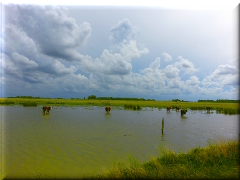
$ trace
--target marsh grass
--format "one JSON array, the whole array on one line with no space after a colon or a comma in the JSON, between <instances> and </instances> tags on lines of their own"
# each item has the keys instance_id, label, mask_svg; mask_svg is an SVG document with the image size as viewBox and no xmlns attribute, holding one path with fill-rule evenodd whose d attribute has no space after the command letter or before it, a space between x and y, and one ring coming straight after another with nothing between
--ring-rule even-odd
<instances>
[{"instance_id":1,"label":"marsh grass","mask_svg":"<svg viewBox=\"0 0 240 180\"><path fill-rule=\"evenodd\" d=\"M230 114L240 114L240 110L239 105L238 103L225 103L203 102L184 102L162 101L150 101L122 100L108 100L86 99L87 100L79 99L45 99L39 98L41 99L29 98L30 99L22 98L0 98L0 105L9 105L13 104L17 105L23 103L30 102L34 102L40 105L48 105L50 104L56 106L63 106L61 105L68 106L83 106L87 105L92 106L92 105L97 106L121 106L125 108L123 109L132 109L141 110L143 107L158 108L159 110L168 106L173 106L171 107L175 108L180 105L181 109L201 110L206 110L206 106L211 108L211 110L216 110L218 114L219 113Z\"/></svg>"},{"instance_id":2,"label":"marsh grass","mask_svg":"<svg viewBox=\"0 0 240 180\"><path fill-rule=\"evenodd\" d=\"M158 178L165 179L207 179L211 178L218 179L239 179L239 140L229 140L228 142L219 140L219 142L215 142L208 145L208 147L204 148L197 147L191 150L187 153L177 153L166 149L162 150L162 155L158 158L153 158L149 161L144 163L139 163L138 160L130 156L128 165L122 163L118 163L113 166L113 168L108 171L106 171L101 174L88 176L82 179L160 179Z\"/></svg>"},{"instance_id":3,"label":"marsh grass","mask_svg":"<svg viewBox=\"0 0 240 180\"><path fill-rule=\"evenodd\" d=\"M16 104L14 102L10 101L0 101L0 104L3 105L11 105Z\"/></svg>"}]
</instances>

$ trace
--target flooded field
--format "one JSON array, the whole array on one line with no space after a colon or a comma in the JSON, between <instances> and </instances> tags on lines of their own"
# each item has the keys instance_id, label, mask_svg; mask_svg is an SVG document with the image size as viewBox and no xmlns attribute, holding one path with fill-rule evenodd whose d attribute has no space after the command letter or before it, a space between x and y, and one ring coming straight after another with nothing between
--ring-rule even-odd
<instances>
[{"instance_id":1,"label":"flooded field","mask_svg":"<svg viewBox=\"0 0 240 180\"><path fill-rule=\"evenodd\" d=\"M144 108L140 111L125 110L121 107L113 107L110 114L106 114L104 107L91 106L89 107L54 107L49 114L42 115L42 106L34 107L10 106L0 106L3 120L1 118L2 140L2 177L11 178L79 178L85 174L94 173L99 173L112 167L114 163L127 161L131 154L141 162L149 161L152 157L159 157L162 148L168 148L177 152L181 151L185 152L197 146L204 147L209 141L217 139L230 139L239 137L239 115L232 115L216 114L216 111L189 111L181 118L181 113L174 110L167 112L166 109L148 108ZM162 118L164 118L164 131L162 135Z\"/></svg>"}]
</instances>

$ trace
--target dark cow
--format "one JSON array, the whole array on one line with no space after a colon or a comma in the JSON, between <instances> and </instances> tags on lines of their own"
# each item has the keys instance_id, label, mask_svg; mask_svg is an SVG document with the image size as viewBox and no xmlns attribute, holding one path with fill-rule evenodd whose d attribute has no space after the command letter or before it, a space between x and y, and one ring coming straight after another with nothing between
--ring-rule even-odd
<instances>
[{"instance_id":1,"label":"dark cow","mask_svg":"<svg viewBox=\"0 0 240 180\"><path fill-rule=\"evenodd\" d=\"M181 110L181 115L182 117L185 113L186 115L187 110L188 109L184 110Z\"/></svg>"},{"instance_id":2,"label":"dark cow","mask_svg":"<svg viewBox=\"0 0 240 180\"><path fill-rule=\"evenodd\" d=\"M49 111L54 107L44 106L43 108L43 112L45 115L45 112L49 113Z\"/></svg>"},{"instance_id":3,"label":"dark cow","mask_svg":"<svg viewBox=\"0 0 240 180\"><path fill-rule=\"evenodd\" d=\"M112 107L105 107L105 109L107 112L108 114L110 112L111 108Z\"/></svg>"},{"instance_id":4,"label":"dark cow","mask_svg":"<svg viewBox=\"0 0 240 180\"><path fill-rule=\"evenodd\" d=\"M167 107L167 111L169 111L169 113L171 108L172 110L172 107Z\"/></svg>"},{"instance_id":5,"label":"dark cow","mask_svg":"<svg viewBox=\"0 0 240 180\"><path fill-rule=\"evenodd\" d=\"M206 111L210 111L210 107L204 107L208 110Z\"/></svg>"},{"instance_id":6,"label":"dark cow","mask_svg":"<svg viewBox=\"0 0 240 180\"><path fill-rule=\"evenodd\" d=\"M178 107L176 107L176 111L179 111L180 110L180 106Z\"/></svg>"}]
</instances>

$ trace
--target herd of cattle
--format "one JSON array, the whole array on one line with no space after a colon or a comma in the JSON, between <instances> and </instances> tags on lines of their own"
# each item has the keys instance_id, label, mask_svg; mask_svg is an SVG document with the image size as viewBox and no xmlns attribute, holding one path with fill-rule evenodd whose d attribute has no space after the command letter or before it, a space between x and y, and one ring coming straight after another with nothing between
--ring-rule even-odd
<instances>
[{"instance_id":1,"label":"herd of cattle","mask_svg":"<svg viewBox=\"0 0 240 180\"><path fill-rule=\"evenodd\" d=\"M183 109L182 111L181 109L181 115L182 117L185 113L186 115L187 109ZM168 107L166 108L168 113L169 110L169 113L171 108L172 110L172 107ZM178 107L176 107L176 111L179 111L180 110L180 106ZM210 107L205 107L209 113L210 110Z\"/></svg>"},{"instance_id":2,"label":"herd of cattle","mask_svg":"<svg viewBox=\"0 0 240 180\"><path fill-rule=\"evenodd\" d=\"M54 108L49 106L45 106L41 109L43 110L43 114L49 113L51 109L52 109ZM110 112L111 108L112 107L107 106L109 107L105 107L105 110L108 114Z\"/></svg>"},{"instance_id":3,"label":"herd of cattle","mask_svg":"<svg viewBox=\"0 0 240 180\"><path fill-rule=\"evenodd\" d=\"M44 115L47 111L48 114L49 112L53 107L45 106L44 105L43 110ZM105 110L108 114L111 110L111 107L107 106L106 108L105 106ZM183 109L185 110L181 110L181 115L182 117L185 113L186 115L187 109ZM169 113L171 108L172 110L172 107L168 107L166 108L168 113L169 110ZM180 110L180 106L178 107L176 107L176 111L179 111ZM206 111L210 111L210 107L204 107L208 110Z\"/></svg>"}]
</instances>

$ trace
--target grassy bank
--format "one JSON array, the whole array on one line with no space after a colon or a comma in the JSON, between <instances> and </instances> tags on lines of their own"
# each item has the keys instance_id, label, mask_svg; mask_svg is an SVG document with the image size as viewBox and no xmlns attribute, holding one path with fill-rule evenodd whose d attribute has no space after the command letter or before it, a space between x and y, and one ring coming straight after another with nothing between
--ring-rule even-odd
<instances>
[{"instance_id":1,"label":"grassy bank","mask_svg":"<svg viewBox=\"0 0 240 180\"><path fill-rule=\"evenodd\" d=\"M239 105L238 103L225 103L203 102L184 102L162 101L152 101L130 100L105 100L91 99L87 100L79 99L49 99L19 98L0 98L0 105L14 105L35 106L39 105L60 106L86 106L84 105L91 106L121 106L126 108L127 109L133 109L133 111L135 106L137 110L143 109L141 108L144 107L153 107L161 109L161 108L165 108L168 106L172 106L173 110L178 106L179 106L183 109L200 110L206 110L206 106L210 107L212 111L213 110L217 110L218 113L231 114L240 114L240 110Z\"/></svg>"},{"instance_id":2,"label":"grassy bank","mask_svg":"<svg viewBox=\"0 0 240 180\"><path fill-rule=\"evenodd\" d=\"M169 150L164 150L163 155L158 158L153 159L148 162L143 163L139 163L135 158L131 158L128 166L123 163L119 163L115 165L112 169L101 174L84 177L83 179L137 179L141 178L148 179L186 179L184 178L193 179L238 179L240 170L239 167L239 141L235 140L231 140L227 142L222 141L213 143L206 148L202 148L198 147L193 149L187 153L180 153L178 154Z\"/></svg>"}]
</instances>

